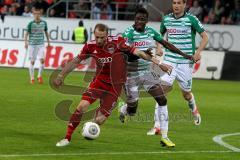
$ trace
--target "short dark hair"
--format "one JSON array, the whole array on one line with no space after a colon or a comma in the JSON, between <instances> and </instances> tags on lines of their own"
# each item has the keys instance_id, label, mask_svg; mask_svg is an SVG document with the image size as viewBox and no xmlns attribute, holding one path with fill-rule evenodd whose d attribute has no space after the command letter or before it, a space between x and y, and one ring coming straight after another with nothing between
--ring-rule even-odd
<instances>
[{"instance_id":1,"label":"short dark hair","mask_svg":"<svg viewBox=\"0 0 240 160\"><path fill-rule=\"evenodd\" d=\"M108 29L107 25L100 23L96 24L96 25L94 29L94 33L96 30L97 29L102 32L106 31L108 34Z\"/></svg>"},{"instance_id":2,"label":"short dark hair","mask_svg":"<svg viewBox=\"0 0 240 160\"><path fill-rule=\"evenodd\" d=\"M186 3L187 1L188 0L183 0L183 3ZM172 1L173 1L174 0L172 0Z\"/></svg>"},{"instance_id":3,"label":"short dark hair","mask_svg":"<svg viewBox=\"0 0 240 160\"><path fill-rule=\"evenodd\" d=\"M141 7L139 9L138 7L135 13L135 16L140 13L141 14L146 14L147 18L149 14L148 12L145 8Z\"/></svg>"},{"instance_id":4,"label":"short dark hair","mask_svg":"<svg viewBox=\"0 0 240 160\"><path fill-rule=\"evenodd\" d=\"M83 26L83 21L81 19L79 22L79 26Z\"/></svg>"},{"instance_id":5,"label":"short dark hair","mask_svg":"<svg viewBox=\"0 0 240 160\"><path fill-rule=\"evenodd\" d=\"M42 9L42 5L38 2L36 2L33 6L35 10L41 10Z\"/></svg>"}]
</instances>

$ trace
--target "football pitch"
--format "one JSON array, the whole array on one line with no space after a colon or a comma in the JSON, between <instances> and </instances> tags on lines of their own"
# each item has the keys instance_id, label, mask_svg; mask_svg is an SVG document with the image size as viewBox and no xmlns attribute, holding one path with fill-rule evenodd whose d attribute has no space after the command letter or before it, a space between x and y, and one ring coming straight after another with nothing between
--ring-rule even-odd
<instances>
[{"instance_id":1,"label":"football pitch","mask_svg":"<svg viewBox=\"0 0 240 160\"><path fill-rule=\"evenodd\" d=\"M110 117L101 128L100 136L95 140L89 141L84 139L81 135L81 131L82 125L78 127L69 146L62 148L55 147L56 142L64 137L67 122L62 119L55 111L56 105L63 100L72 100L71 110L72 112L82 96L62 94L57 92L50 87L48 81L50 75L52 71L45 71L44 76L45 83L42 85L36 84L30 86L29 82L28 69L0 68L0 156L0 160L51 160L55 159L62 160L82 159L93 160L97 159L104 160L108 159L127 160L138 159L151 160L155 159L204 160L210 159L219 160L240 160L240 82L203 80L193 80L193 90L202 118L202 122L200 126L195 126L192 120L186 103L183 99L176 83L173 90L168 96L169 118L169 138L176 144L176 148L165 148L160 146L160 136L147 136L146 133L153 125L153 115L155 103L152 98L141 98L137 114L134 118L128 119L127 123L121 124L118 118L117 108L115 109ZM74 72L66 79L66 83L74 85L87 85L87 83L81 81L83 74L78 72ZM223 137L224 146L213 141L213 137L225 134L234 134ZM96 107L98 103L95 103L92 108Z\"/></svg>"}]
</instances>

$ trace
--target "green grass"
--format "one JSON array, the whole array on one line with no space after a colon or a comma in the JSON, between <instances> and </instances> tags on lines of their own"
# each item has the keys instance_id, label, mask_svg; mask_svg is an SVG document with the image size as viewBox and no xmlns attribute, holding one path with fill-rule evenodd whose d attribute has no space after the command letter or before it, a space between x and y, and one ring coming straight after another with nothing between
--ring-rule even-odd
<instances>
[{"instance_id":1,"label":"green grass","mask_svg":"<svg viewBox=\"0 0 240 160\"><path fill-rule=\"evenodd\" d=\"M101 133L99 139L92 141L87 141L80 135L81 125L73 137L71 145L64 148L56 148L54 144L64 136L67 122L58 118L55 113L55 107L58 102L68 99L73 101L72 111L81 98L81 96L66 95L58 93L49 87L47 80L52 71L45 72L44 78L46 82L44 85L30 85L27 69L18 69L0 68L0 125L0 159L7 160L22 160L57 159L61 160L68 159L100 159L104 160L109 159L129 160L134 159L171 159L198 160L215 159L236 160L240 159L240 153L234 153L212 141L213 137L220 134L240 132L240 99L240 82L199 80L194 80L193 85L193 91L202 116L202 124L195 127L189 117L189 112L186 103L183 99L177 85L174 86L174 90L168 95L168 101L170 118L169 131L169 137L176 143L176 147L173 149L162 148L159 143L160 137L156 136L148 137L145 133L153 126L152 117L155 103L152 98L146 98L140 100L138 116L132 119L125 124L121 124L118 119L117 109L101 128ZM2 155L13 155L15 154L25 155L34 154L82 154L84 155L48 156L24 157L3 157ZM73 73L67 80L68 83L79 85L84 84L80 80L83 75L80 73ZM239 148L240 146L239 136L223 138L226 142ZM205 152L189 153L189 151L228 151L226 152L215 152L209 153ZM129 154L112 154L116 152L129 152ZM103 153L99 155L92 155L89 153ZM139 152L156 152L154 153L144 153L140 154Z\"/></svg>"}]
</instances>

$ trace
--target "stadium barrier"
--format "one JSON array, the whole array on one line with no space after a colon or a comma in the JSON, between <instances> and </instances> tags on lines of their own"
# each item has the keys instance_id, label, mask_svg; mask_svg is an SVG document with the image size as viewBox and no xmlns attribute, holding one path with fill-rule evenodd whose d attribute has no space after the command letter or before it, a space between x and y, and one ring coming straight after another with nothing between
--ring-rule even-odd
<instances>
[{"instance_id":1,"label":"stadium barrier","mask_svg":"<svg viewBox=\"0 0 240 160\"><path fill-rule=\"evenodd\" d=\"M225 57L224 62L222 73L222 75L221 79L228 80L238 80L239 82L240 78L240 64L239 66L240 58L240 52L235 52L229 51L231 52L227 52Z\"/></svg>"},{"instance_id":2,"label":"stadium barrier","mask_svg":"<svg viewBox=\"0 0 240 160\"><path fill-rule=\"evenodd\" d=\"M0 58L0 66L10 67L23 68L29 68L28 54L24 47L23 41L8 41L0 40L1 47L0 48L1 55ZM56 69L62 65L70 59L71 59L81 52L82 45L56 43L51 46L46 48L45 55L45 69ZM212 79L212 72L208 72L207 69L209 67L216 67L217 69L214 75L214 79L220 79L223 63L225 52L213 51L203 51L202 58L200 63L195 64L194 69L194 77L199 78ZM91 71L95 69L95 63L91 58L90 60L80 65L77 71L84 71L89 70ZM35 67L38 67L40 61L37 61Z\"/></svg>"},{"instance_id":3,"label":"stadium barrier","mask_svg":"<svg viewBox=\"0 0 240 160\"><path fill-rule=\"evenodd\" d=\"M210 26L212 25L206 25L206 29L209 34L209 38L208 51L204 51L201 62L195 65L194 76L195 78L216 79L220 79L222 71L225 54L226 50L233 51L240 51L240 45L237 44L238 39L236 38L240 37L239 27L235 26L223 26L219 27L218 25ZM46 57L45 68L50 69L55 69L68 60L79 54L83 45L74 44L71 40L72 32L77 25L78 27L78 19L45 18L43 18L48 22L48 29L51 40L51 47L46 48ZM0 34L0 66L13 67L29 67L27 52L24 47L24 37L25 29L31 18L21 17L7 16L5 22L1 23ZM88 31L90 40L93 39L93 27L98 23L104 23L108 25L110 29L110 35L117 35L122 33L127 27L132 25L133 21L110 21L84 20L84 24ZM91 60L88 62L84 62L77 70L81 71L94 70L95 66L95 62ZM158 30L160 23L152 22L148 24ZM199 45L199 36L196 41ZM37 68L38 63L36 65Z\"/></svg>"}]
</instances>

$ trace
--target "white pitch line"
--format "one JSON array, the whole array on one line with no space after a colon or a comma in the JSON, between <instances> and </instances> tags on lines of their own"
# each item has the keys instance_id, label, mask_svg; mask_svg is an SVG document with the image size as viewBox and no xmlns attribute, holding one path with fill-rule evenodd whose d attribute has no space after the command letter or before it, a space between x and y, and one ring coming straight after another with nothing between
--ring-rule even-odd
<instances>
[{"instance_id":1,"label":"white pitch line","mask_svg":"<svg viewBox=\"0 0 240 160\"><path fill-rule=\"evenodd\" d=\"M1 158L19 157L45 157L62 156L83 156L100 155L133 155L140 154L138 155L145 154L187 154L204 153L234 153L234 151L220 151L214 150L210 151L205 150L207 151L171 151L147 152L99 152L95 153L97 152L90 153L92 152L86 153L71 153L61 154L53 153L39 154L40 153L33 154L5 154L0 155Z\"/></svg>"},{"instance_id":2,"label":"white pitch line","mask_svg":"<svg viewBox=\"0 0 240 160\"><path fill-rule=\"evenodd\" d=\"M223 141L222 138L232 136L240 135L240 132L237 133L227 134L218 135L214 137L213 136L213 141L224 147L229 149L235 152L240 152L240 149L229 144Z\"/></svg>"}]
</instances>

